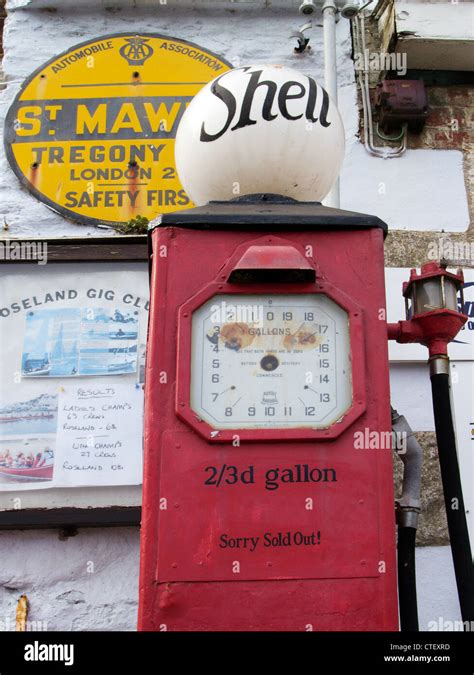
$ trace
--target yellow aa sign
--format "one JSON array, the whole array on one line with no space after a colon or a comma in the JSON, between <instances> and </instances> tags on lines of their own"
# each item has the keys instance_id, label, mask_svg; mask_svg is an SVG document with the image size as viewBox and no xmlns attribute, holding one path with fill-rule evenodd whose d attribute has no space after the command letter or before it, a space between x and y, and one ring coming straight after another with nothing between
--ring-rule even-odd
<instances>
[{"instance_id":1,"label":"yellow aa sign","mask_svg":"<svg viewBox=\"0 0 474 675\"><path fill-rule=\"evenodd\" d=\"M122 34L102 37L76 46L45 64L28 78L8 112L5 128L5 147L10 164L21 181L36 197L61 214L83 224L123 223L139 215L150 220L163 213L189 207L191 203L177 177L174 158L174 140L180 119L191 99L206 83L231 67L225 60L189 42L155 34Z\"/></svg>"}]
</instances>

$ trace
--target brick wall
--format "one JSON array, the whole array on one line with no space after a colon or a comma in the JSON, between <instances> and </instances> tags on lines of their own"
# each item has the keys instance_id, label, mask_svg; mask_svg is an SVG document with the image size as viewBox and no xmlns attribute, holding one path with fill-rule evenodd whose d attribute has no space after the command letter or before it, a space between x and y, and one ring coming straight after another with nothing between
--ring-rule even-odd
<instances>
[{"instance_id":1,"label":"brick wall","mask_svg":"<svg viewBox=\"0 0 474 675\"><path fill-rule=\"evenodd\" d=\"M468 151L473 138L472 133L474 118L474 88L470 86L449 86L428 86L427 90L430 108L430 114L423 132L418 136L412 136L410 140L410 147L419 148L447 148Z\"/></svg>"}]
</instances>

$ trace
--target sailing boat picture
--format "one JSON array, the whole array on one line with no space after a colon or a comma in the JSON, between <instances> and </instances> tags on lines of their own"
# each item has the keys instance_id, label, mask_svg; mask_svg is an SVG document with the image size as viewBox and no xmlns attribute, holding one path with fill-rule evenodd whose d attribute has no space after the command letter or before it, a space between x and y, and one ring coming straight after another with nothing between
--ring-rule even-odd
<instances>
[{"instance_id":1,"label":"sailing boat picture","mask_svg":"<svg viewBox=\"0 0 474 675\"><path fill-rule=\"evenodd\" d=\"M63 377L74 376L78 371L78 359L77 338L80 325L81 309L70 308L33 311L29 312L27 316L22 362L22 375L26 377Z\"/></svg>"},{"instance_id":2,"label":"sailing boat picture","mask_svg":"<svg viewBox=\"0 0 474 675\"><path fill-rule=\"evenodd\" d=\"M87 308L47 309L32 311L27 314L22 357L22 376L30 378L55 377L100 376L110 374L123 374L136 372L137 362L138 320L138 312L134 311L123 312L117 309Z\"/></svg>"}]
</instances>

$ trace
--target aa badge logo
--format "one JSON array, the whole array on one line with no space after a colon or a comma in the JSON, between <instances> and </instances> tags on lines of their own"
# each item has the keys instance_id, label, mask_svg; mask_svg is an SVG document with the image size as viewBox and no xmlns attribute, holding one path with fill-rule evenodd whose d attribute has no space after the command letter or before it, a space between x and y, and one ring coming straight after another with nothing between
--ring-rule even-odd
<instances>
[{"instance_id":1,"label":"aa badge logo","mask_svg":"<svg viewBox=\"0 0 474 675\"><path fill-rule=\"evenodd\" d=\"M126 39L126 43L120 50L121 56L126 59L129 64L137 66L142 65L152 56L154 52L153 48L149 44L149 39L143 37L135 36L135 37Z\"/></svg>"}]
</instances>

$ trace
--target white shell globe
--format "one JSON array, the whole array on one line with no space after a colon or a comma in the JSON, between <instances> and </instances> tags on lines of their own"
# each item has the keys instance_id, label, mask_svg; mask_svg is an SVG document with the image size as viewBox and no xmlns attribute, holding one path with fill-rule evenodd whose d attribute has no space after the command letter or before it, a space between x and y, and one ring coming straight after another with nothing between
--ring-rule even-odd
<instances>
[{"instance_id":1,"label":"white shell globe","mask_svg":"<svg viewBox=\"0 0 474 675\"><path fill-rule=\"evenodd\" d=\"M275 193L303 201L320 201L327 195L339 173L344 154L344 130L339 111L324 89L311 78L293 69L276 65L253 65L230 70L211 81L193 98L178 127L175 146L176 167L184 189L196 205L203 205L212 200L227 200L253 193Z\"/></svg>"}]
</instances>

